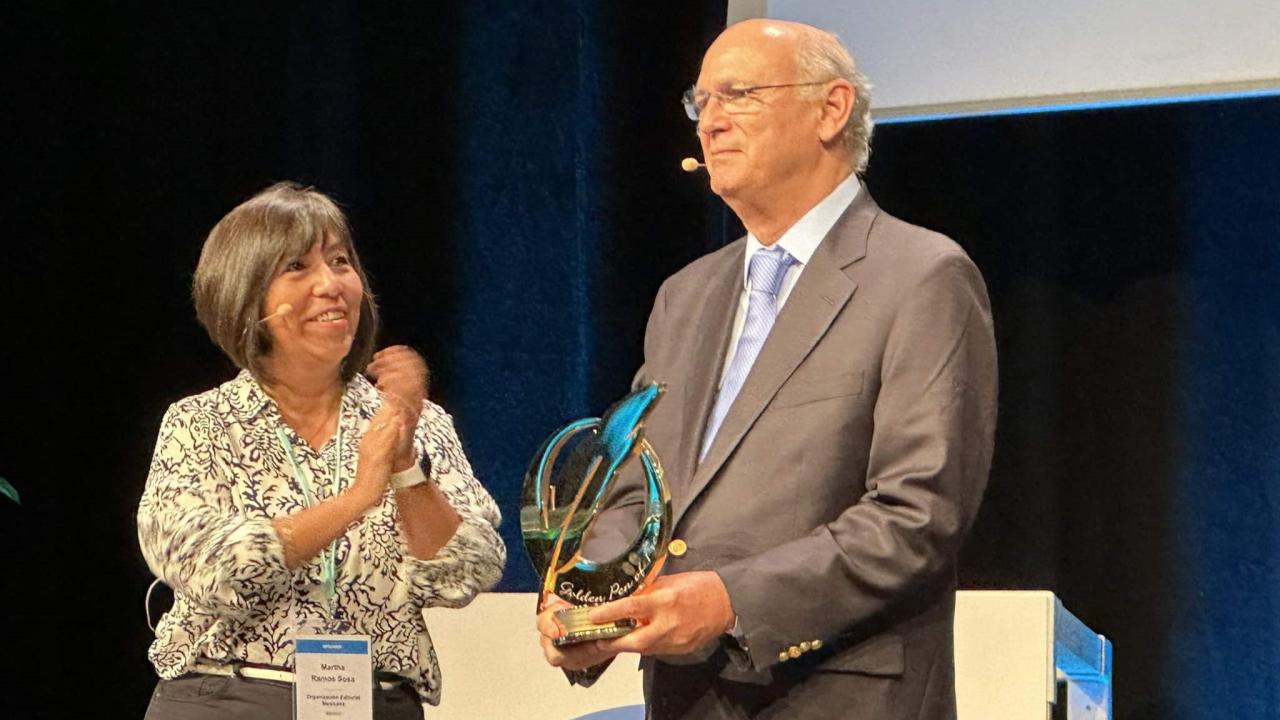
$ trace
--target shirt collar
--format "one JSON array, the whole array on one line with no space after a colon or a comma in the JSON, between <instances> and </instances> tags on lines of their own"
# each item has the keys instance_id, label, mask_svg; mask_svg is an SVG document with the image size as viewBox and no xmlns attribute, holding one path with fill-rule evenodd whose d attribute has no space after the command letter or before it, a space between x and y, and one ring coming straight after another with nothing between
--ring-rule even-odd
<instances>
[{"instance_id":1,"label":"shirt collar","mask_svg":"<svg viewBox=\"0 0 1280 720\"><path fill-rule=\"evenodd\" d=\"M242 369L233 380L228 383L225 387L230 406L245 420L252 418L262 411L271 400L248 370Z\"/></svg>"},{"instance_id":2,"label":"shirt collar","mask_svg":"<svg viewBox=\"0 0 1280 720\"><path fill-rule=\"evenodd\" d=\"M835 187L830 194L808 211L781 236L776 244L784 249L802 267L808 264L817 248L860 191L860 185L856 173L852 173ZM744 262L744 288L748 284L750 261L755 251L764 247L754 234L748 233Z\"/></svg>"},{"instance_id":3,"label":"shirt collar","mask_svg":"<svg viewBox=\"0 0 1280 720\"><path fill-rule=\"evenodd\" d=\"M274 408L274 402L249 371L242 369L235 378L226 384L225 388L229 403L243 421L250 421L270 405ZM361 408L361 419L382 403L376 389L362 374L357 373L345 386L341 415L345 421L349 408Z\"/></svg>"}]
</instances>

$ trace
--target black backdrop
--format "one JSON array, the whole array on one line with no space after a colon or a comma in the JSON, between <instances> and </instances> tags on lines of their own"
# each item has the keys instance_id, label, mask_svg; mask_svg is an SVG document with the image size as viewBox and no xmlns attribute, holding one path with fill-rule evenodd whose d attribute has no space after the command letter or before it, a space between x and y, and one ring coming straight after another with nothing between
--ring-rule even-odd
<instances>
[{"instance_id":1,"label":"black backdrop","mask_svg":"<svg viewBox=\"0 0 1280 720\"><path fill-rule=\"evenodd\" d=\"M344 202L386 313L385 342L407 342L423 350L437 372L437 398L453 412L478 473L502 503L512 558L502 588L528 590L533 579L516 541L515 500L526 457L546 433L568 419L594 413L622 393L637 362L647 307L662 277L737 232L719 202L676 166L697 144L676 100L724 19L723 1L654 7L572 0L538 3L488 1L370 9L351 2L230 7L220 3L88 5L29 3L5 9L6 251L0 271L4 343L0 472L22 491L23 506L0 502L4 703L19 717L73 717L91 702L126 717L140 715L153 681L140 599L150 577L138 554L132 517L161 413L169 402L226 378L231 370L196 325L186 294L203 234L229 207L272 180L292 178L314 183ZM1001 420L990 492L960 569L968 587L1048 588L1116 643L1118 718L1274 718L1280 662L1280 390L1276 228L1280 226L1280 100L1258 99L881 126L867 184L886 210L956 237L976 259L991 289L1001 355Z\"/></svg>"}]
</instances>

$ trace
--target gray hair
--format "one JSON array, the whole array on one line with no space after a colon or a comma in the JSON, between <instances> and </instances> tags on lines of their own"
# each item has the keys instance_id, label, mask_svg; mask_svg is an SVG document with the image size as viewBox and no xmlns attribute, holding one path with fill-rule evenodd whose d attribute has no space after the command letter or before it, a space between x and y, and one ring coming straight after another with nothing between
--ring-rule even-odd
<instances>
[{"instance_id":1,"label":"gray hair","mask_svg":"<svg viewBox=\"0 0 1280 720\"><path fill-rule=\"evenodd\" d=\"M248 370L257 378L267 377L263 361L271 352L272 340L266 325L260 322L267 290L281 261L305 254L318 242L329 236L347 248L350 260L364 287L359 322L352 346L341 367L341 377L347 381L368 364L373 352L378 326L376 301L353 245L346 217L330 198L312 188L289 182L280 182L261 191L226 214L208 234L195 271L192 292L197 317L215 344L239 367Z\"/></svg>"},{"instance_id":2,"label":"gray hair","mask_svg":"<svg viewBox=\"0 0 1280 720\"><path fill-rule=\"evenodd\" d=\"M853 86L855 102L848 120L840 138L853 159L855 172L862 173L866 168L870 154L870 143L874 125L871 115L871 84L865 75L858 71L853 56L834 34L813 27L806 27L801 31L797 47L796 62L801 77L818 80L845 79ZM806 93L810 99L817 96L821 89L815 89Z\"/></svg>"}]
</instances>

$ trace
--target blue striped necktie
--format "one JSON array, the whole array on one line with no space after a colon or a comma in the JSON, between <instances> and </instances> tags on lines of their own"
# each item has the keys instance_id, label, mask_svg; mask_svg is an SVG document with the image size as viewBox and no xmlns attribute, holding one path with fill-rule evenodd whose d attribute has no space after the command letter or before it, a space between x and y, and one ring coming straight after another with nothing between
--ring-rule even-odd
<instances>
[{"instance_id":1,"label":"blue striped necktie","mask_svg":"<svg viewBox=\"0 0 1280 720\"><path fill-rule=\"evenodd\" d=\"M778 312L777 296L787 269L794 260L784 249L775 245L755 251L750 261L749 272L750 288L746 318L732 360L721 385L704 434L699 461L704 459L724 419L738 394L774 323Z\"/></svg>"}]
</instances>

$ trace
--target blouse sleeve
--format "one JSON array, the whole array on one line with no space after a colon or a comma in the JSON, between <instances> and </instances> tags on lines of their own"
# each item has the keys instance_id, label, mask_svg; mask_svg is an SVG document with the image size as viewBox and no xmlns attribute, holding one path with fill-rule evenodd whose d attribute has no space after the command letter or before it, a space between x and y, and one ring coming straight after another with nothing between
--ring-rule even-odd
<instances>
[{"instance_id":1,"label":"blouse sleeve","mask_svg":"<svg viewBox=\"0 0 1280 720\"><path fill-rule=\"evenodd\" d=\"M225 618L248 619L269 605L269 601L288 590L290 576L285 564L283 546L269 519L247 517L235 507L233 480L215 459L230 456L229 440L217 415L192 398L171 406L164 417L137 516L139 540L146 562L154 574L198 606Z\"/></svg>"},{"instance_id":2,"label":"blouse sleeve","mask_svg":"<svg viewBox=\"0 0 1280 720\"><path fill-rule=\"evenodd\" d=\"M403 551L404 577L408 578L412 598L420 607L439 606L455 608L465 606L479 593L493 587L501 577L506 555L505 546L497 531L502 517L496 503L475 477L464 452L450 416L429 402L417 428L419 451L431 460L430 477L436 482L463 521L454 535L431 560L421 560Z\"/></svg>"}]
</instances>

